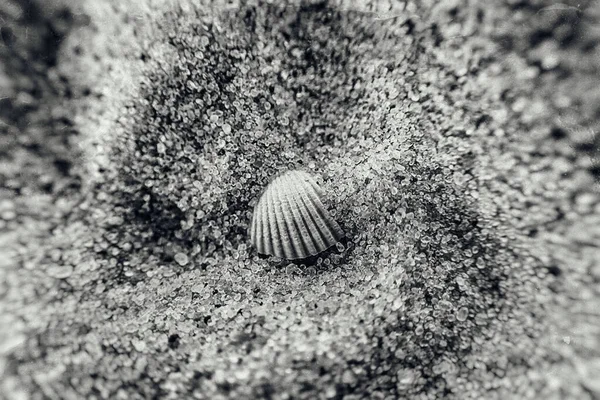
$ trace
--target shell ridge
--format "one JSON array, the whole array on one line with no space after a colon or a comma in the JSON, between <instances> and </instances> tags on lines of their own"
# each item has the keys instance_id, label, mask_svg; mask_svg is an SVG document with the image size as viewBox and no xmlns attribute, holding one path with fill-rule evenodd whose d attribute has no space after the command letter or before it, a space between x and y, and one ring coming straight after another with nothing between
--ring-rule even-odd
<instances>
[{"instance_id":1,"label":"shell ridge","mask_svg":"<svg viewBox=\"0 0 600 400\"><path fill-rule=\"evenodd\" d=\"M293 238L294 249L298 258L303 258L309 255L313 252L305 242L305 239L308 234L308 230L302 222L302 218L298 211L298 206L296 202L296 197L298 196L298 192L295 186L295 181L291 175L286 175L286 182L287 186L286 199L289 212L289 221L293 226L293 230L295 234Z\"/></svg>"},{"instance_id":2,"label":"shell ridge","mask_svg":"<svg viewBox=\"0 0 600 400\"><path fill-rule=\"evenodd\" d=\"M315 221L318 227L318 232L321 236L326 249L336 243L334 235L328 225L330 218L328 214L318 196L314 191L309 190L305 190L305 194L309 199L308 204L315 217L317 216L320 218L315 218ZM308 189L305 182L304 188Z\"/></svg>"},{"instance_id":3,"label":"shell ridge","mask_svg":"<svg viewBox=\"0 0 600 400\"><path fill-rule=\"evenodd\" d=\"M279 232L279 241L282 258L288 258L293 257L293 252L290 245L290 235L289 228L286 223L285 210L283 198L283 190L284 182L283 177L280 177L272 186L274 197L273 205L275 213L275 220L277 224Z\"/></svg>"},{"instance_id":4,"label":"shell ridge","mask_svg":"<svg viewBox=\"0 0 600 400\"><path fill-rule=\"evenodd\" d=\"M301 235L300 237L304 248L303 248L305 256L318 254L317 245L313 242L312 237L310 233L311 230L307 223L306 218L310 218L306 215L306 211L300 203L299 198L301 197L299 192L296 189L293 196L290 196L291 202L292 200L294 206L293 210L294 214L294 220L297 225ZM290 179L291 184L296 182Z\"/></svg>"},{"instance_id":5,"label":"shell ridge","mask_svg":"<svg viewBox=\"0 0 600 400\"><path fill-rule=\"evenodd\" d=\"M267 190L267 197L265 200L267 210L266 215L268 219L268 227L269 225L268 235L265 236L265 242L267 246L267 250L271 250L266 254L272 254L276 256L280 255L279 239L273 240L271 239L279 237L277 223L275 219L275 210L273 210L273 190L271 186Z\"/></svg>"},{"instance_id":6,"label":"shell ridge","mask_svg":"<svg viewBox=\"0 0 600 400\"><path fill-rule=\"evenodd\" d=\"M250 238L251 242L254 242L256 238L255 229L255 223L257 216L257 210L258 202L255 208L254 208L252 217L250 225L250 231L249 229L250 234Z\"/></svg>"},{"instance_id":7,"label":"shell ridge","mask_svg":"<svg viewBox=\"0 0 600 400\"><path fill-rule=\"evenodd\" d=\"M310 207L306 203L301 191L298 191L298 194L295 199L298 205L302 220L304 224L307 228L307 234L306 239L309 244L309 248L313 247L315 251L311 250L311 255L317 254L318 252L322 251L323 245L322 241L319 241L320 237L316 237L314 232L318 232L319 229L317 224L311 214Z\"/></svg>"},{"instance_id":8,"label":"shell ridge","mask_svg":"<svg viewBox=\"0 0 600 400\"><path fill-rule=\"evenodd\" d=\"M254 211L251 222L250 232L250 236L251 242L257 242L258 237L258 233L257 230L258 226L257 221L260 215L261 214L257 211L259 210L259 206L261 205L262 197L261 197L255 206Z\"/></svg>"},{"instance_id":9,"label":"shell ridge","mask_svg":"<svg viewBox=\"0 0 600 400\"><path fill-rule=\"evenodd\" d=\"M285 240L284 245L284 253L287 258L292 259L296 258L295 238L296 234L293 223L290 219L291 210L288 198L290 190L292 189L288 182L287 174L285 174L280 178L281 183L277 188L278 194L281 220L285 229L286 234L284 237Z\"/></svg>"},{"instance_id":10,"label":"shell ridge","mask_svg":"<svg viewBox=\"0 0 600 400\"><path fill-rule=\"evenodd\" d=\"M306 210L306 214L312 224L313 228L309 232L310 237L315 242L316 247L319 252L324 250L328 247L326 239L323 235L322 230L322 223L319 223L319 218L317 218L318 213L313 205L309 196L305 196L306 194L305 192L304 195L300 195L299 198L303 203Z\"/></svg>"},{"instance_id":11,"label":"shell ridge","mask_svg":"<svg viewBox=\"0 0 600 400\"><path fill-rule=\"evenodd\" d=\"M314 246L314 254L315 254L323 250L323 246L324 244L320 236L315 236L315 232L319 231L318 225L311 214L310 208L306 204L304 197L300 196L297 199L302 203L302 207L300 207L302 213L303 221L308 228L307 235L307 242L308 240L313 248Z\"/></svg>"},{"instance_id":12,"label":"shell ridge","mask_svg":"<svg viewBox=\"0 0 600 400\"><path fill-rule=\"evenodd\" d=\"M329 230L330 230L335 241L336 242L344 236L344 232L339 225L331 216L327 209L321 200L321 196L313 196L314 200L316 200L318 205L317 209L322 215L323 220L325 221ZM319 188L317 184L317 188L322 191L320 187Z\"/></svg>"}]
</instances>

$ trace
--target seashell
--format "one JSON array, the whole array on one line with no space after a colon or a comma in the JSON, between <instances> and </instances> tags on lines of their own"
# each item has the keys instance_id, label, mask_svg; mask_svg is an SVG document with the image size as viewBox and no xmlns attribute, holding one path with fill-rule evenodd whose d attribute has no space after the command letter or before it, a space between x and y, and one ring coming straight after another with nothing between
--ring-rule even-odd
<instances>
[{"instance_id":1,"label":"seashell","mask_svg":"<svg viewBox=\"0 0 600 400\"><path fill-rule=\"evenodd\" d=\"M254 210L250 231L252 243L260 254L271 255L289 260L306 258L322 252L333 246L344 236L344 232L331 216L323 204L324 192L318 185L313 177L304 171L294 170L285 173L274 179L266 188Z\"/></svg>"}]
</instances>

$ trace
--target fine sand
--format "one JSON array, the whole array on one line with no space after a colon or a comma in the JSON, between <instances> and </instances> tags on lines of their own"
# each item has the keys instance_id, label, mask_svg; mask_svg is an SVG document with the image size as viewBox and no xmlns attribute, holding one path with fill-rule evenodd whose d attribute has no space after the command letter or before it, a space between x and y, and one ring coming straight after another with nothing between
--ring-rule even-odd
<instances>
[{"instance_id":1,"label":"fine sand","mask_svg":"<svg viewBox=\"0 0 600 400\"><path fill-rule=\"evenodd\" d=\"M596 1L453 0L408 2L234 1L4 0L0 12L0 399L400 399L600 399L600 3ZM258 255L247 235L253 209L266 185L279 173L297 168L313 174L326 193L328 209L347 237L317 260L294 262Z\"/></svg>"}]
</instances>

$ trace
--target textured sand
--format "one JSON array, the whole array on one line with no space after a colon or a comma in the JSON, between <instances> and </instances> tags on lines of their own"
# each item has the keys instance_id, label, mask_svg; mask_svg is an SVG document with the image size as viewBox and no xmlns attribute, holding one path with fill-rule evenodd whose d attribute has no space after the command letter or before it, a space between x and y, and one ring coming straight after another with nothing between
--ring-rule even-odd
<instances>
[{"instance_id":1,"label":"textured sand","mask_svg":"<svg viewBox=\"0 0 600 400\"><path fill-rule=\"evenodd\" d=\"M9 1L1 6L0 99L0 397L19 399L105 398L430 399L599 399L600 366L600 122L600 7L598 2L504 1L457 1L317 3L201 4L147 0L131 6L119 1ZM328 194L330 211L348 235L348 241L310 266L256 255L246 232L259 194L276 174L295 167L314 174Z\"/></svg>"}]
</instances>

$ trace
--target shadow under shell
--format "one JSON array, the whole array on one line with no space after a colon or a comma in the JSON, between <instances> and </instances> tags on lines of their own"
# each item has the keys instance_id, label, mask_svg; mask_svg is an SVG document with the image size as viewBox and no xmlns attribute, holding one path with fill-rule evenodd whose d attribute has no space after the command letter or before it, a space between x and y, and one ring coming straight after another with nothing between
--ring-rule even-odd
<instances>
[{"instance_id":1,"label":"shadow under shell","mask_svg":"<svg viewBox=\"0 0 600 400\"><path fill-rule=\"evenodd\" d=\"M259 258L269 261L275 266L280 267L284 267L290 264L307 267L311 266L322 267L328 267L345 263L352 249L354 248L353 243L348 236L343 236L336 244L317 254L305 258L288 260L270 255L266 255L258 253ZM337 257L337 261L333 262L334 257Z\"/></svg>"}]
</instances>

